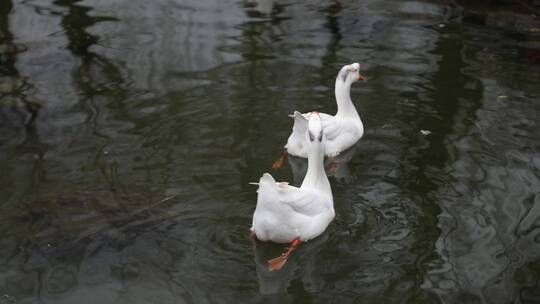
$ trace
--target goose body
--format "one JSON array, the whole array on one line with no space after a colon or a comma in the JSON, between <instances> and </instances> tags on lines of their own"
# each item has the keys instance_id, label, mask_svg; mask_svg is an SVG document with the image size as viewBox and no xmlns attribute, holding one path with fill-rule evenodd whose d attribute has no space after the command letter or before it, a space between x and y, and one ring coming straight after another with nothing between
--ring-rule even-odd
<instances>
[{"instance_id":1,"label":"goose body","mask_svg":"<svg viewBox=\"0 0 540 304\"><path fill-rule=\"evenodd\" d=\"M335 156L355 144L364 135L364 127L359 115L350 97L350 90L351 84L364 78L359 72L360 66L357 62L352 64L344 66L339 72L336 78L335 87L335 96L338 108L336 115L332 115L320 113L322 125L326 139L325 148L325 152L326 156ZM293 116L294 120L293 130L287 141L285 148L289 154L306 158L308 155L309 146L304 134L307 129L307 122L311 113L302 113L295 111Z\"/></svg>"},{"instance_id":2,"label":"goose body","mask_svg":"<svg viewBox=\"0 0 540 304\"><path fill-rule=\"evenodd\" d=\"M266 173L260 178L258 191L257 204L253 217L252 231L259 240L281 243L288 243L294 240L307 241L317 237L324 232L328 225L334 218L335 214L332 194L329 182L324 170L324 148L325 140L321 117L316 113L310 115L304 136L308 146L308 168L305 179L300 187L294 187L285 182L276 182L270 174Z\"/></svg>"}]
</instances>

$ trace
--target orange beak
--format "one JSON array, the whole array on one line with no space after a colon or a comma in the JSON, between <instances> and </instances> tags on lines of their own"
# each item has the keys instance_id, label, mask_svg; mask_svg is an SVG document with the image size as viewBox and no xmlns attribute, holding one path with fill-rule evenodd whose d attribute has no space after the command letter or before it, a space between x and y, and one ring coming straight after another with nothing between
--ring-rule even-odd
<instances>
[{"instance_id":1,"label":"orange beak","mask_svg":"<svg viewBox=\"0 0 540 304\"><path fill-rule=\"evenodd\" d=\"M363 75L359 74L358 79L359 80L363 80L361 81L365 80L365 77Z\"/></svg>"}]
</instances>

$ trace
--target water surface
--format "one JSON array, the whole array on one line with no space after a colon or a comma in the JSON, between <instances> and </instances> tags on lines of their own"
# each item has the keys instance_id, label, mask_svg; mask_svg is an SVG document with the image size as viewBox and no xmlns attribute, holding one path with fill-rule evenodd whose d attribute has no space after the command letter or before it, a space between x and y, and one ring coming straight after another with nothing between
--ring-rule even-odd
<instances>
[{"instance_id":1,"label":"water surface","mask_svg":"<svg viewBox=\"0 0 540 304\"><path fill-rule=\"evenodd\" d=\"M463 22L460 8L436 2L410 1L186 1L98 0L72 1L2 0L0 12L0 304L9 303L354 303L532 303L540 301L540 65L540 36L535 32L526 33ZM301 247L281 272L267 272L264 261L280 252L284 246L258 243L255 249L247 236L256 199L255 188L247 183L257 180L280 154L293 122L286 116L294 110L336 112L332 84L341 65L359 61L367 81L354 84L351 94L367 130L361 142L341 156L341 166L331 176L337 218L322 237ZM298 185L303 177L305 160L293 158L274 176Z\"/></svg>"}]
</instances>

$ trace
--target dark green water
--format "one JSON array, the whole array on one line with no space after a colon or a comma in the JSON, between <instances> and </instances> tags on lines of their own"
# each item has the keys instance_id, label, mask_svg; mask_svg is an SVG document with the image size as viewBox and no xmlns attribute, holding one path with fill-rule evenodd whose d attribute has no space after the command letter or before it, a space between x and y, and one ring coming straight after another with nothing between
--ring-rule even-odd
<instances>
[{"instance_id":1,"label":"dark green water","mask_svg":"<svg viewBox=\"0 0 540 304\"><path fill-rule=\"evenodd\" d=\"M460 9L436 3L409 1L208 1L2 0L0 4L0 303L539 303L540 293L540 33L523 34L462 22ZM294 110L336 112L332 86L340 66L359 61L368 80L353 85L352 96L367 129L363 141L342 156L342 165L331 180L337 217L322 237L301 247L281 272L267 272L264 262L284 249L281 245L258 244L255 251L247 235L256 201L255 187L247 184L258 179L280 154L293 122L286 116ZM282 170L273 173L278 179L300 183L306 161L292 158Z\"/></svg>"}]
</instances>

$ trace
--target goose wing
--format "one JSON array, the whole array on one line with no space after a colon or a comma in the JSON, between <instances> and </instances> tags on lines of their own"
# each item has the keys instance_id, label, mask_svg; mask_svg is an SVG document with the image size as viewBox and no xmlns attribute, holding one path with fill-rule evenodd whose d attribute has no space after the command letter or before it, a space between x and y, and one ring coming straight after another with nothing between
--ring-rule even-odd
<instances>
[{"instance_id":1,"label":"goose wing","mask_svg":"<svg viewBox=\"0 0 540 304\"><path fill-rule=\"evenodd\" d=\"M261 200L259 203L263 203L267 208L276 212L283 212L288 209L297 213L308 216L316 215L327 209L331 204L324 194L310 189L304 189L292 186L285 182L276 182L274 178L268 173L264 173L258 182L259 188L257 191Z\"/></svg>"}]
</instances>

